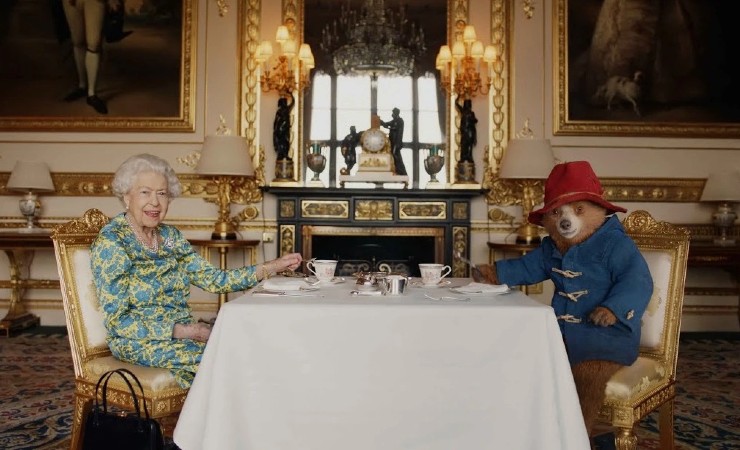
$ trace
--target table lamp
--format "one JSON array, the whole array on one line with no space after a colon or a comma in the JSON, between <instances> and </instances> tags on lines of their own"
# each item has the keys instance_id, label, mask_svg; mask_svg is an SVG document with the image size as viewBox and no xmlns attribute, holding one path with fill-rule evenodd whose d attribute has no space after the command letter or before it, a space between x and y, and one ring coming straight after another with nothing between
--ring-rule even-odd
<instances>
[{"instance_id":1,"label":"table lamp","mask_svg":"<svg viewBox=\"0 0 740 450\"><path fill-rule=\"evenodd\" d=\"M27 232L34 232L39 230L36 224L36 218L40 212L41 208L41 204L36 195L37 192L52 192L55 190L47 164L42 162L17 161L6 186L8 190L26 192L25 196L19 201L20 212L26 217L26 227L20 231Z\"/></svg>"},{"instance_id":2,"label":"table lamp","mask_svg":"<svg viewBox=\"0 0 740 450\"><path fill-rule=\"evenodd\" d=\"M517 230L517 242L526 243L535 243L540 241L539 233L536 225L528 223L528 216L536 204L541 203L542 190L539 182L548 177L555 163L550 141L546 139L535 139L533 133L529 127L527 121L523 130L517 134L515 139L510 140L501 163L499 177L503 179L512 179L517 180L517 185L521 188L522 196L521 201L523 213L522 223Z\"/></svg>"},{"instance_id":3,"label":"table lamp","mask_svg":"<svg viewBox=\"0 0 740 450\"><path fill-rule=\"evenodd\" d=\"M236 229L230 217L231 189L235 178L253 175L252 163L249 155L247 140L240 136L234 136L221 134L206 136L199 160L196 167L196 172L203 175L214 175L214 182L218 189L215 201L219 208L218 218L211 239L226 239L231 240L236 239Z\"/></svg>"},{"instance_id":4,"label":"table lamp","mask_svg":"<svg viewBox=\"0 0 740 450\"><path fill-rule=\"evenodd\" d=\"M733 170L731 171L723 171L710 174L704 187L701 198L701 202L717 202L717 208L712 215L712 220L720 235L714 237L714 243L717 245L735 245L735 239L727 236L732 228L737 217L732 204L736 202L740 201L740 170Z\"/></svg>"}]
</instances>

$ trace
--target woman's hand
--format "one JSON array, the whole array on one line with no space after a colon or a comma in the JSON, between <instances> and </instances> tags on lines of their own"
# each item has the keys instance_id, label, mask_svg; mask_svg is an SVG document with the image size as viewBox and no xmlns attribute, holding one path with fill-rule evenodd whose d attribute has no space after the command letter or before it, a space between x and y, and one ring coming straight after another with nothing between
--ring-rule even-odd
<instances>
[{"instance_id":1,"label":"woman's hand","mask_svg":"<svg viewBox=\"0 0 740 450\"><path fill-rule=\"evenodd\" d=\"M264 273L275 273L287 270L293 271L299 267L302 261L302 257L300 253L293 253L284 255L279 258L269 261L263 264Z\"/></svg>"},{"instance_id":2,"label":"woman's hand","mask_svg":"<svg viewBox=\"0 0 740 450\"><path fill-rule=\"evenodd\" d=\"M208 324L201 322L188 324L176 323L173 328L173 338L178 339L190 339L201 342L207 342L211 333L211 329Z\"/></svg>"}]
</instances>

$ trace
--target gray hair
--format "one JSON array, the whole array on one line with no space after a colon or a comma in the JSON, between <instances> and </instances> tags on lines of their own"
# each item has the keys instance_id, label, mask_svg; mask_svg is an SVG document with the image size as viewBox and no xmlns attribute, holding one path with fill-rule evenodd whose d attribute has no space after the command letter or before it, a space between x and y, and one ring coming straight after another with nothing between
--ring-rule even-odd
<instances>
[{"instance_id":1,"label":"gray hair","mask_svg":"<svg viewBox=\"0 0 740 450\"><path fill-rule=\"evenodd\" d=\"M133 186L135 180L138 175L145 172L152 172L163 175L167 181L168 187L168 194L171 199L177 197L181 194L182 188L177 175L168 162L161 158L150 154L140 154L131 157L121 164L115 173L111 186L113 194L121 200L130 190Z\"/></svg>"}]
</instances>

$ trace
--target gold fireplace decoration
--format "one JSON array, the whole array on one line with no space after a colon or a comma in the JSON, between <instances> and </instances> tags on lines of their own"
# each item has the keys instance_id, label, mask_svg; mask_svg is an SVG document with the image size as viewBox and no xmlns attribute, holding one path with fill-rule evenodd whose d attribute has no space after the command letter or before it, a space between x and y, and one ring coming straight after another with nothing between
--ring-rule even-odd
<instances>
[{"instance_id":1,"label":"gold fireplace decoration","mask_svg":"<svg viewBox=\"0 0 740 450\"><path fill-rule=\"evenodd\" d=\"M303 200L301 203L301 216L305 218L324 218L347 219L349 218L349 201L319 200Z\"/></svg>"},{"instance_id":2,"label":"gold fireplace decoration","mask_svg":"<svg viewBox=\"0 0 740 450\"><path fill-rule=\"evenodd\" d=\"M705 182L703 178L683 178L679 179L663 178L652 179L644 178L600 178L606 199L612 202L698 202ZM499 178L493 178L487 194L487 200L490 205L505 206L521 204L521 193L514 180L506 180ZM538 181L534 187L536 195L541 197L543 193L543 182Z\"/></svg>"},{"instance_id":3,"label":"gold fireplace decoration","mask_svg":"<svg viewBox=\"0 0 740 450\"><path fill-rule=\"evenodd\" d=\"M388 221L393 219L393 200L358 200L355 204L355 220L381 220Z\"/></svg>"},{"instance_id":4,"label":"gold fireplace decoration","mask_svg":"<svg viewBox=\"0 0 740 450\"><path fill-rule=\"evenodd\" d=\"M447 211L446 202L441 201L437 202L415 202L401 201L399 204L399 219L413 220L420 219L435 220L433 219L445 220L447 217Z\"/></svg>"}]
</instances>

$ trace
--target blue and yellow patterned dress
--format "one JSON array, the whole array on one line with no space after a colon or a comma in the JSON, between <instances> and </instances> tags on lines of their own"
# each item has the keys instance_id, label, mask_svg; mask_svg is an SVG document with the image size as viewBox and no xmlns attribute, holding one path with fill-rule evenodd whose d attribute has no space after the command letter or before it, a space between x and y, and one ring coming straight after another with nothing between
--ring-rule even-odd
<instances>
[{"instance_id":1,"label":"blue and yellow patterned dress","mask_svg":"<svg viewBox=\"0 0 740 450\"><path fill-rule=\"evenodd\" d=\"M201 257L175 227L162 224L158 227L161 244L156 252L147 249L138 240L126 220L124 214L120 214L102 229L92 246L91 264L97 293L105 318L105 325L108 331L108 344L114 356L124 361L140 365L170 369L180 386L187 387L191 384L206 344L188 339L173 339L173 324L194 322L188 302L191 284L213 293L223 293L241 290L258 284L254 265L226 271L220 270Z\"/></svg>"}]
</instances>

